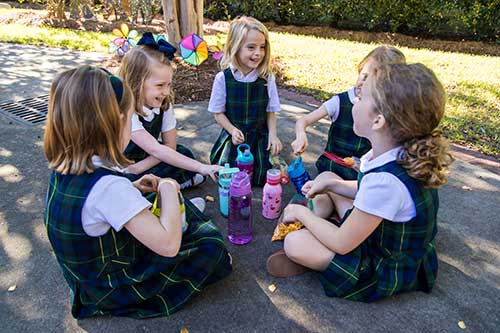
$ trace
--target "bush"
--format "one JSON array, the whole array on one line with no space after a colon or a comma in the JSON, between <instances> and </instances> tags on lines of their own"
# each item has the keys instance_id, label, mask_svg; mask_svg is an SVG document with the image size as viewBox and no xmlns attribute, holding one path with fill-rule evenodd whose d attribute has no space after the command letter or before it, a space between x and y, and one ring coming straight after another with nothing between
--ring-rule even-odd
<instances>
[{"instance_id":1,"label":"bush","mask_svg":"<svg viewBox=\"0 0 500 333\"><path fill-rule=\"evenodd\" d=\"M214 19L230 19L243 14L253 16L262 21L274 21L281 24L312 25L328 24L340 28L359 29L373 31L387 31L429 36L455 38L465 38L479 40L494 40L500 43L500 0L394 0L390 1L378 0L267 0L206 0L205 16Z\"/></svg>"}]
</instances>

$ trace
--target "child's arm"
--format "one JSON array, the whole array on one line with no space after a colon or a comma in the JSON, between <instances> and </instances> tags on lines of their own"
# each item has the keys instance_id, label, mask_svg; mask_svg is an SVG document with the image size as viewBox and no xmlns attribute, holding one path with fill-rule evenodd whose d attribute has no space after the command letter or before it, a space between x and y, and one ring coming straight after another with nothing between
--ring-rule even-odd
<instances>
[{"instance_id":1,"label":"child's arm","mask_svg":"<svg viewBox=\"0 0 500 333\"><path fill-rule=\"evenodd\" d=\"M219 112L221 113L216 113L214 114L216 122L226 130L232 137L232 144L237 145L245 142L245 137L243 133L238 128L233 125L223 112Z\"/></svg>"},{"instance_id":2,"label":"child's arm","mask_svg":"<svg viewBox=\"0 0 500 333\"><path fill-rule=\"evenodd\" d=\"M318 121L328 115L328 112L324 106L322 106L297 120L295 127L296 133L296 139L291 143L294 155L299 155L303 153L306 149L308 145L308 141L305 129L310 125Z\"/></svg>"},{"instance_id":3,"label":"child's arm","mask_svg":"<svg viewBox=\"0 0 500 333\"><path fill-rule=\"evenodd\" d=\"M148 157L138 162L128 166L126 170L129 173L136 174L140 174L148 170L156 165L162 161L152 156L148 156ZM163 144L175 150L176 148L176 132L175 128L171 130L166 132L162 132L162 140Z\"/></svg>"},{"instance_id":4,"label":"child's arm","mask_svg":"<svg viewBox=\"0 0 500 333\"><path fill-rule=\"evenodd\" d=\"M175 180L169 179L162 179L157 187L161 197L161 214L159 219L151 213L150 209L145 209L135 216L125 224L125 228L139 241L154 252L162 256L169 257L175 257L179 251L182 237L181 216L179 201L178 196L179 186Z\"/></svg>"},{"instance_id":5,"label":"child's arm","mask_svg":"<svg viewBox=\"0 0 500 333\"><path fill-rule=\"evenodd\" d=\"M162 137L162 143L167 146L175 150L177 145L176 138L176 130L174 127L173 129L168 131L164 132L161 133Z\"/></svg>"},{"instance_id":6,"label":"child's arm","mask_svg":"<svg viewBox=\"0 0 500 333\"><path fill-rule=\"evenodd\" d=\"M298 220L323 244L333 252L343 255L349 253L363 242L378 226L381 222L383 218L369 214L355 208L353 210L345 222L339 227L322 218L317 216L306 207L299 205L288 205L284 212L283 222L290 222Z\"/></svg>"},{"instance_id":7,"label":"child's arm","mask_svg":"<svg viewBox=\"0 0 500 333\"><path fill-rule=\"evenodd\" d=\"M275 112L267 112L267 124L269 132L269 138L268 143L267 150L270 150L271 154L275 155L279 154L282 149L282 144L277 135L277 117Z\"/></svg>"}]
</instances>

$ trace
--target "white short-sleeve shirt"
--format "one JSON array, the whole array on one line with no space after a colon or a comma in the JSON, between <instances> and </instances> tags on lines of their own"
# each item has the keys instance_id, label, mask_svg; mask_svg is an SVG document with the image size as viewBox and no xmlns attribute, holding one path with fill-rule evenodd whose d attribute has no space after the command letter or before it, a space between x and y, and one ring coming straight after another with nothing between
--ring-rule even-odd
<instances>
[{"instance_id":1,"label":"white short-sleeve shirt","mask_svg":"<svg viewBox=\"0 0 500 333\"><path fill-rule=\"evenodd\" d=\"M86 234L90 236L96 237L106 234L111 227L116 231L120 231L126 223L143 210L151 207L151 203L144 198L139 190L133 186L130 180L124 177L111 175L101 177L92 188L84 204L82 211L82 226ZM104 166L98 156L93 156L92 161L95 166L100 167ZM121 171L117 168L116 171Z\"/></svg>"},{"instance_id":2,"label":"white short-sleeve shirt","mask_svg":"<svg viewBox=\"0 0 500 333\"><path fill-rule=\"evenodd\" d=\"M335 122L338 117L340 109L340 100L339 95L336 95L331 98L323 103L322 106L327 110L328 114L332 121L333 122ZM353 87L347 91L351 103L354 103L355 97L355 88Z\"/></svg>"},{"instance_id":3,"label":"white short-sleeve shirt","mask_svg":"<svg viewBox=\"0 0 500 333\"><path fill-rule=\"evenodd\" d=\"M226 88L224 72L222 71L217 73L214 80L208 107L208 111L214 113L226 112ZM267 112L279 112L281 109L277 88L274 75L269 75L267 81L267 88L269 99L267 108ZM253 70L246 75L231 67L235 80L242 82L255 82L258 78L257 70Z\"/></svg>"},{"instance_id":4,"label":"white short-sleeve shirt","mask_svg":"<svg viewBox=\"0 0 500 333\"><path fill-rule=\"evenodd\" d=\"M393 222L407 222L417 215L415 205L410 193L405 184L392 174L387 172L378 172L376 173L369 173L363 176L356 194L353 205L360 210L373 215L378 216ZM368 171L396 160L402 147L398 147L392 149L373 159L373 150L371 150L361 157L360 167L360 171L364 173Z\"/></svg>"},{"instance_id":5,"label":"white short-sleeve shirt","mask_svg":"<svg viewBox=\"0 0 500 333\"><path fill-rule=\"evenodd\" d=\"M161 132L168 132L176 127L176 120L174 112L172 105L170 105L169 109L164 112L162 120ZM148 122L151 122L154 118L154 116L160 114L160 109L156 108L150 109L146 107L143 107L143 112L147 115L143 119ZM131 120L132 124L132 132L140 130L144 130L143 124L139 119L139 114L134 113Z\"/></svg>"}]
</instances>

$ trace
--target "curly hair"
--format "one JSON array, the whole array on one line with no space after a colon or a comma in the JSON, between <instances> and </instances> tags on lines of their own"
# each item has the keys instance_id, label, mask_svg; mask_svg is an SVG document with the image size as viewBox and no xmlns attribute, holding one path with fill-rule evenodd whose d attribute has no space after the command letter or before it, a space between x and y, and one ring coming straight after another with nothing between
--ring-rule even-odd
<instances>
[{"instance_id":1,"label":"curly hair","mask_svg":"<svg viewBox=\"0 0 500 333\"><path fill-rule=\"evenodd\" d=\"M454 160L448 149L448 142L436 128L439 124L444 114L446 97L443 86L432 71L422 64L391 64L377 66L369 76L366 84L371 86L371 92L374 103L375 111L383 115L387 122L391 136L399 144L403 145L403 150L398 159L398 163L404 167L410 176L420 181L425 187L436 188L446 183L450 165Z\"/></svg>"}]
</instances>

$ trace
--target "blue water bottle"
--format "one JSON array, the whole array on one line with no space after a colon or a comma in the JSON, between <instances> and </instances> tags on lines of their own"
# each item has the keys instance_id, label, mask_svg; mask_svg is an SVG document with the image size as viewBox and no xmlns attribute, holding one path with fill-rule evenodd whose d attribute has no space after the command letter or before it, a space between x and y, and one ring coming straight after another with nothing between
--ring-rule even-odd
<instances>
[{"instance_id":1,"label":"blue water bottle","mask_svg":"<svg viewBox=\"0 0 500 333\"><path fill-rule=\"evenodd\" d=\"M245 172L250 175L249 176L251 182L253 178L254 162L254 158L250 150L250 146L247 144L241 144L237 146L237 156L236 160L237 166L240 170Z\"/></svg>"},{"instance_id":2,"label":"blue water bottle","mask_svg":"<svg viewBox=\"0 0 500 333\"><path fill-rule=\"evenodd\" d=\"M300 156L293 162L293 163L289 165L287 171L288 171L288 175L294 185L296 189L297 193L302 194L301 189L304 184L311 179L309 174L305 168L305 167Z\"/></svg>"},{"instance_id":3,"label":"blue water bottle","mask_svg":"<svg viewBox=\"0 0 500 333\"><path fill-rule=\"evenodd\" d=\"M237 168L230 168L229 163L226 163L223 169L218 172L219 194L220 212L223 217L228 217L229 190L231 181L232 174L241 171Z\"/></svg>"}]
</instances>

